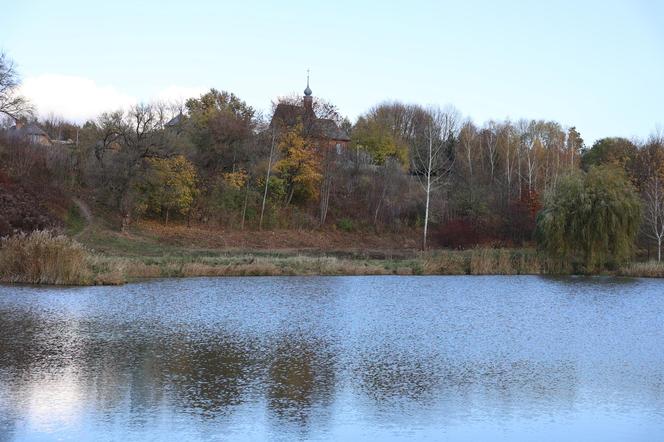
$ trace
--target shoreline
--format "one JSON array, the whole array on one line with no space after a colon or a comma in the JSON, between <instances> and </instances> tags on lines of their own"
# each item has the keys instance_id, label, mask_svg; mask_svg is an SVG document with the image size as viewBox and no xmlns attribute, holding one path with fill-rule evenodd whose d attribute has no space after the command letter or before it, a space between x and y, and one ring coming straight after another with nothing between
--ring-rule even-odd
<instances>
[{"instance_id":1,"label":"shoreline","mask_svg":"<svg viewBox=\"0 0 664 442\"><path fill-rule=\"evenodd\" d=\"M664 264L653 262L633 262L618 268L589 273L579 272L569 263L562 265L534 248L476 248L463 250L435 249L424 252L409 248L392 249L384 248L357 249L287 248L254 248L245 249L230 247L202 248L202 240L187 246L156 236L126 235L95 228L76 238L48 231L36 231L28 235L20 235L4 239L0 251L0 283L89 286L96 285L120 285L140 280L155 278L213 277L232 276L319 276L406 275L515 275L664 277Z\"/></svg>"}]
</instances>

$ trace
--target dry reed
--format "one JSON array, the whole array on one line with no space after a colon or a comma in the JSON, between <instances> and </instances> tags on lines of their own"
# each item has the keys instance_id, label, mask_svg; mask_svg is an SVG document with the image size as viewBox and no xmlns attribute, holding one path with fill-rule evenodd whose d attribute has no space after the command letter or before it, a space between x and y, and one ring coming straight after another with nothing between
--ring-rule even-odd
<instances>
[{"instance_id":1,"label":"dry reed","mask_svg":"<svg viewBox=\"0 0 664 442\"><path fill-rule=\"evenodd\" d=\"M59 235L48 231L35 231L29 234L22 233L0 239L0 280L4 282L17 283L83 285L92 283L92 274L87 264L88 254L81 244L63 235Z\"/></svg>"}]
</instances>

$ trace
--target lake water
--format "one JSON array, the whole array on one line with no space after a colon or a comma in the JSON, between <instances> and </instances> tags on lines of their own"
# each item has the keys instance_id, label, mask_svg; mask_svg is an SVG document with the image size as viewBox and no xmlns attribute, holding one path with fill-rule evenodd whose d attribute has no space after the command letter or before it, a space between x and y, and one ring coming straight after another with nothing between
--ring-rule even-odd
<instances>
[{"instance_id":1,"label":"lake water","mask_svg":"<svg viewBox=\"0 0 664 442\"><path fill-rule=\"evenodd\" d=\"M339 440L382 441L406 440L495 441L664 441L664 281L596 278L490 277L394 277L272 277L157 280L120 287L50 288L0 286L0 441L84 440L253 441Z\"/></svg>"}]
</instances>

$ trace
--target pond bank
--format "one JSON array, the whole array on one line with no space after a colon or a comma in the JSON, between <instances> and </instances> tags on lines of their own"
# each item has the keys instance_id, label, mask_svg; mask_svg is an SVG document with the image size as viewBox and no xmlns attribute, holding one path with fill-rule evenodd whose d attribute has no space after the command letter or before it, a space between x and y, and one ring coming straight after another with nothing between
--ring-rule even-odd
<instances>
[{"instance_id":1,"label":"pond bank","mask_svg":"<svg viewBox=\"0 0 664 442\"><path fill-rule=\"evenodd\" d=\"M121 283L139 279L157 277L238 276L320 275L480 275L495 274L499 275L544 274L543 262L538 253L532 250L490 249L477 249L469 251L440 251L420 253L410 258L399 257L395 258L343 257L326 255L318 256L299 254L283 254L267 251L260 254L221 254L207 256L175 255L156 257L134 257L94 256L91 261L99 284Z\"/></svg>"},{"instance_id":2,"label":"pond bank","mask_svg":"<svg viewBox=\"0 0 664 442\"><path fill-rule=\"evenodd\" d=\"M227 250L194 250L183 248L172 248L160 254L118 253L105 253L89 249L69 237L48 232L34 232L29 235L21 235L3 239L0 251L0 282L63 285L118 285L147 278L225 276L338 275L530 275L570 273L556 268L545 256L533 249L506 249L478 248L464 251L450 250L434 250L425 252L393 253L387 251L322 253L293 250L284 251L274 250L231 251ZM630 264L609 274L632 277L664 277L664 265L654 262Z\"/></svg>"}]
</instances>

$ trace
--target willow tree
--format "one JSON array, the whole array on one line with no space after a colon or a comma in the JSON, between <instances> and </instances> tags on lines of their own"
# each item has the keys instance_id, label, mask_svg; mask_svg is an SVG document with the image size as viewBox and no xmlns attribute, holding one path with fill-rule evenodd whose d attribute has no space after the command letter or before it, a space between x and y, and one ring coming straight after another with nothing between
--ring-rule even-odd
<instances>
[{"instance_id":1,"label":"willow tree","mask_svg":"<svg viewBox=\"0 0 664 442\"><path fill-rule=\"evenodd\" d=\"M592 167L587 174L576 173L565 176L557 184L545 197L544 208L538 216L537 224L539 244L554 258L559 259L561 263L570 262L580 258L588 272L600 269L611 263L617 264L626 260L632 253L635 239L639 228L641 210L639 197L622 170L609 166Z\"/></svg>"}]
</instances>

